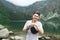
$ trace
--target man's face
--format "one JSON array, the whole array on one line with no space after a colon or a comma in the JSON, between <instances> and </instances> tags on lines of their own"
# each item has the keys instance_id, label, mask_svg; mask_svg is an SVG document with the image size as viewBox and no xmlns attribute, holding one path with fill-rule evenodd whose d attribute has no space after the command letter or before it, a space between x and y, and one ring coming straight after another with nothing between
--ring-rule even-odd
<instances>
[{"instance_id":1,"label":"man's face","mask_svg":"<svg viewBox=\"0 0 60 40\"><path fill-rule=\"evenodd\" d=\"M34 20L38 20L39 19L39 15L38 14L34 14L33 17Z\"/></svg>"}]
</instances>

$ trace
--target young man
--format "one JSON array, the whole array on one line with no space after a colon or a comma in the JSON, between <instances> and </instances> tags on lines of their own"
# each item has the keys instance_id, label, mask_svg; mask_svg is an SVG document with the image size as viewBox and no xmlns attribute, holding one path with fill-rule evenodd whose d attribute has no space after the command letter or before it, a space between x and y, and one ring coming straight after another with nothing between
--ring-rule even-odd
<instances>
[{"instance_id":1,"label":"young man","mask_svg":"<svg viewBox=\"0 0 60 40\"><path fill-rule=\"evenodd\" d=\"M38 40L38 36L37 33L35 34L34 35L31 31L32 26L33 28L34 26L37 31L38 29L38 33L43 34L44 34L43 27L42 29L42 24L39 20L38 22L40 15L38 12L35 12L32 17L32 20L29 20L26 22L22 31L25 32L27 32L26 40Z\"/></svg>"}]
</instances>

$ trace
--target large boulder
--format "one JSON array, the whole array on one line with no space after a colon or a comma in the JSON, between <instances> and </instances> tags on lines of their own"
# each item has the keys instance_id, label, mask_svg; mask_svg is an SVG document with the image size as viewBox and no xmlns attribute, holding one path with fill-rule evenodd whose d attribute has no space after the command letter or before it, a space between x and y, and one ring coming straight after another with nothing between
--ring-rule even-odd
<instances>
[{"instance_id":1,"label":"large boulder","mask_svg":"<svg viewBox=\"0 0 60 40\"><path fill-rule=\"evenodd\" d=\"M0 38L5 38L9 36L9 32L7 28L3 28L5 29L0 30Z\"/></svg>"}]
</instances>

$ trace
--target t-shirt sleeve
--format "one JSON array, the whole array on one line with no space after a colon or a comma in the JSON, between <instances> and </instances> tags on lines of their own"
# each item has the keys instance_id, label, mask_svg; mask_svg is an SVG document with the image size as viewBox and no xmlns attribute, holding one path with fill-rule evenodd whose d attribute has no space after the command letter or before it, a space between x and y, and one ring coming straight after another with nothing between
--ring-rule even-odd
<instances>
[{"instance_id":1,"label":"t-shirt sleeve","mask_svg":"<svg viewBox=\"0 0 60 40\"><path fill-rule=\"evenodd\" d=\"M28 22L27 20L23 28L23 29L27 29Z\"/></svg>"}]
</instances>

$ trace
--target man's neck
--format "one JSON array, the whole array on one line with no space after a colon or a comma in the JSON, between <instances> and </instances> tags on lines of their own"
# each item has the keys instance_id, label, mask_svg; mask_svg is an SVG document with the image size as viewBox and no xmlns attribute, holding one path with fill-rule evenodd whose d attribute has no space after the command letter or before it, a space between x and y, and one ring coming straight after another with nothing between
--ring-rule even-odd
<instances>
[{"instance_id":1,"label":"man's neck","mask_svg":"<svg viewBox=\"0 0 60 40\"><path fill-rule=\"evenodd\" d=\"M37 22L37 20L32 20L33 23Z\"/></svg>"}]
</instances>

